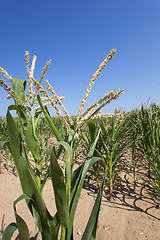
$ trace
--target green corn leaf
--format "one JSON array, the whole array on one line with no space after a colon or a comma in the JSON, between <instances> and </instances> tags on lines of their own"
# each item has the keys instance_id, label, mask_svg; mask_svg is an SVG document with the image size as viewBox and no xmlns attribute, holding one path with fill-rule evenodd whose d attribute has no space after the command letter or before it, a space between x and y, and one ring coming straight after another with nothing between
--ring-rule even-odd
<instances>
[{"instance_id":1,"label":"green corn leaf","mask_svg":"<svg viewBox=\"0 0 160 240\"><path fill-rule=\"evenodd\" d=\"M89 146L89 141L85 133L83 132L82 131L81 135L87 146L88 148Z\"/></svg>"},{"instance_id":2,"label":"green corn leaf","mask_svg":"<svg viewBox=\"0 0 160 240\"><path fill-rule=\"evenodd\" d=\"M30 185L30 174L28 169L28 165L25 156L25 154L23 146L21 143L21 138L19 130L15 121L11 115L9 111L7 113L7 126L10 139L10 143L12 154L14 161L15 165L17 169L22 187L24 193L26 193L30 196L34 195L33 194L33 189Z\"/></svg>"},{"instance_id":3,"label":"green corn leaf","mask_svg":"<svg viewBox=\"0 0 160 240\"><path fill-rule=\"evenodd\" d=\"M21 240L29 240L29 231L27 225L23 219L18 215L20 214L17 214L16 206L18 202L24 199L31 200L32 200L31 197L30 197L26 194L22 194L19 198L14 201L13 206L15 214L16 220L17 225L19 233Z\"/></svg>"},{"instance_id":4,"label":"green corn leaf","mask_svg":"<svg viewBox=\"0 0 160 240\"><path fill-rule=\"evenodd\" d=\"M37 99L42 110L51 128L53 133L56 137L58 141L62 141L63 140L59 132L53 123L48 113L43 105L39 95L38 94Z\"/></svg>"},{"instance_id":5,"label":"green corn leaf","mask_svg":"<svg viewBox=\"0 0 160 240\"><path fill-rule=\"evenodd\" d=\"M76 209L80 196L80 195L84 181L87 171L93 166L95 162L96 162L101 159L98 157L93 157L94 151L99 137L100 131L100 129L98 133L98 134L94 142L91 146L89 152L85 161L83 164L83 168L78 170L82 171L80 179L78 177L76 182L75 178L74 181L77 186L77 188L74 188L74 185L72 191L75 191L71 193L72 199L72 203L70 207L69 225L68 231L67 234L67 240L70 240L72 234L73 222Z\"/></svg>"},{"instance_id":6,"label":"green corn leaf","mask_svg":"<svg viewBox=\"0 0 160 240\"><path fill-rule=\"evenodd\" d=\"M87 224L86 228L82 237L82 240L92 240L96 239L96 233L98 221L98 219L101 203L103 191L105 179L106 177L107 170L105 170L105 171L101 185L100 189L98 194L93 208L89 219Z\"/></svg>"},{"instance_id":7,"label":"green corn leaf","mask_svg":"<svg viewBox=\"0 0 160 240\"><path fill-rule=\"evenodd\" d=\"M77 207L81 192L85 178L86 174L91 167L98 161L101 159L98 157L90 157L87 161L88 161L86 165L85 162L81 170L82 172L81 176L77 178L77 181L73 180L75 181L75 187L73 187L71 195L72 197L71 207L69 219L69 228L68 233L67 240L71 240L70 239L72 233L73 223L75 212Z\"/></svg>"},{"instance_id":8,"label":"green corn leaf","mask_svg":"<svg viewBox=\"0 0 160 240\"><path fill-rule=\"evenodd\" d=\"M108 146L105 141L102 135L102 140L105 152L107 156L107 159L111 158L110 157L110 152Z\"/></svg>"},{"instance_id":9,"label":"green corn leaf","mask_svg":"<svg viewBox=\"0 0 160 240\"><path fill-rule=\"evenodd\" d=\"M70 146L67 142L62 141L58 142L63 146L65 150L65 154L64 159L66 167L65 166L66 174L66 196L67 202L68 214L69 212L70 205L71 199L71 180L72 164L73 163L72 156L72 150Z\"/></svg>"},{"instance_id":10,"label":"green corn leaf","mask_svg":"<svg viewBox=\"0 0 160 240\"><path fill-rule=\"evenodd\" d=\"M89 153L88 152L87 158L92 157L95 150L96 145L99 138L99 137L101 130L99 130L99 131L94 142L92 144L90 148Z\"/></svg>"},{"instance_id":11,"label":"green corn leaf","mask_svg":"<svg viewBox=\"0 0 160 240\"><path fill-rule=\"evenodd\" d=\"M60 222L58 216L58 212L56 212L56 213L53 218L49 213L49 223L52 230L51 233L51 240L57 240L58 238L58 234L60 226Z\"/></svg>"},{"instance_id":12,"label":"green corn leaf","mask_svg":"<svg viewBox=\"0 0 160 240\"><path fill-rule=\"evenodd\" d=\"M56 205L58 217L61 224L67 227L68 225L68 216L67 205L66 192L66 188L65 186L63 173L61 169L58 164L57 159L55 152L55 150L53 149L51 154L50 161L51 171L51 175L54 192Z\"/></svg>"},{"instance_id":13,"label":"green corn leaf","mask_svg":"<svg viewBox=\"0 0 160 240\"><path fill-rule=\"evenodd\" d=\"M71 188L71 203L74 197L74 195L76 191L78 185L81 178L82 171L83 169L84 163L82 164L76 169L74 171L72 175Z\"/></svg>"},{"instance_id":14,"label":"green corn leaf","mask_svg":"<svg viewBox=\"0 0 160 240\"><path fill-rule=\"evenodd\" d=\"M14 233L18 228L16 223L10 223L6 228L3 234L2 239L3 240L10 240L12 237Z\"/></svg>"},{"instance_id":15,"label":"green corn leaf","mask_svg":"<svg viewBox=\"0 0 160 240\"><path fill-rule=\"evenodd\" d=\"M12 88L17 94L24 103L25 103L25 94L26 80L24 80L12 78Z\"/></svg>"},{"instance_id":16,"label":"green corn leaf","mask_svg":"<svg viewBox=\"0 0 160 240\"><path fill-rule=\"evenodd\" d=\"M33 155L36 160L37 161L41 160L39 159L41 158L39 153L38 150L37 142L35 138L33 133L33 129L30 121L28 118L27 114L19 107L15 105L10 105L8 108L9 112L11 110L15 110L19 112L20 114L20 118L23 130L25 137L25 138L30 149Z\"/></svg>"},{"instance_id":17,"label":"green corn leaf","mask_svg":"<svg viewBox=\"0 0 160 240\"><path fill-rule=\"evenodd\" d=\"M28 194L34 200L34 204L33 202L35 208L39 214L41 220L43 232L42 233L43 240L44 239L50 240L50 229L48 221L48 213L44 202L42 196L32 172L30 167L28 161L24 146L21 142L21 138L19 130L15 121L9 111L7 113L7 124L10 140L11 150L16 168L19 176L23 192L24 193ZM26 200L28 206L32 214L32 205L31 201Z\"/></svg>"},{"instance_id":18,"label":"green corn leaf","mask_svg":"<svg viewBox=\"0 0 160 240\"><path fill-rule=\"evenodd\" d=\"M20 239L23 240L29 240L29 231L27 225L23 219L16 213L15 216L16 214L16 220L19 232Z\"/></svg>"},{"instance_id":19,"label":"green corn leaf","mask_svg":"<svg viewBox=\"0 0 160 240\"><path fill-rule=\"evenodd\" d=\"M49 167L41 183L41 192L45 184L46 180L47 180L50 173L50 171ZM64 149L62 145L60 145L57 150L56 153L56 154L57 160L61 154L63 150ZM64 141L66 142L70 142L70 135L66 137Z\"/></svg>"},{"instance_id":20,"label":"green corn leaf","mask_svg":"<svg viewBox=\"0 0 160 240\"><path fill-rule=\"evenodd\" d=\"M41 233L43 231L41 222L39 213L38 212L32 204L32 211L35 223L35 228L37 228L38 227Z\"/></svg>"},{"instance_id":21,"label":"green corn leaf","mask_svg":"<svg viewBox=\"0 0 160 240\"><path fill-rule=\"evenodd\" d=\"M72 151L70 146L67 142L63 141L60 141L59 143L65 150L65 156L64 160L66 165L66 172L67 176L66 177L70 179L71 179L71 170L73 162L72 157Z\"/></svg>"},{"instance_id":22,"label":"green corn leaf","mask_svg":"<svg viewBox=\"0 0 160 240\"><path fill-rule=\"evenodd\" d=\"M6 145L9 149L10 151L10 145L9 141L0 141L0 151L4 148L5 148Z\"/></svg>"},{"instance_id":23,"label":"green corn leaf","mask_svg":"<svg viewBox=\"0 0 160 240\"><path fill-rule=\"evenodd\" d=\"M42 112L42 110L37 110L35 111L34 120L34 130L36 131L38 123L40 119Z\"/></svg>"},{"instance_id":24,"label":"green corn leaf","mask_svg":"<svg viewBox=\"0 0 160 240\"><path fill-rule=\"evenodd\" d=\"M91 121L87 122L87 124L89 129L89 133L91 141L92 144L95 140L96 136L96 126L94 122L92 121Z\"/></svg>"},{"instance_id":25,"label":"green corn leaf","mask_svg":"<svg viewBox=\"0 0 160 240\"><path fill-rule=\"evenodd\" d=\"M66 160L66 164L70 164L71 166L72 152L70 145L66 142L64 141L60 141L59 144L61 144L64 148L66 151L68 155L67 159L64 160Z\"/></svg>"}]
</instances>

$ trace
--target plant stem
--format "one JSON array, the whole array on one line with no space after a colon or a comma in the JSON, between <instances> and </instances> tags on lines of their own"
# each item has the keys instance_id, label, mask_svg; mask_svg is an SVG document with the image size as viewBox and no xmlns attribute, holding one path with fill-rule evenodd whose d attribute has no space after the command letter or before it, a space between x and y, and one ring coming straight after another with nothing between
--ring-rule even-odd
<instances>
[{"instance_id":1,"label":"plant stem","mask_svg":"<svg viewBox=\"0 0 160 240\"><path fill-rule=\"evenodd\" d=\"M34 118L33 109L33 105L31 108L31 116L32 122L33 132L34 137L35 135L35 129Z\"/></svg>"},{"instance_id":2,"label":"plant stem","mask_svg":"<svg viewBox=\"0 0 160 240\"><path fill-rule=\"evenodd\" d=\"M38 163L37 159L35 159L35 165L36 171L37 183L40 190L41 190L41 183L40 174L39 161ZM33 134L35 138L35 128L34 119L33 106L31 106L31 118L32 122Z\"/></svg>"},{"instance_id":3,"label":"plant stem","mask_svg":"<svg viewBox=\"0 0 160 240\"><path fill-rule=\"evenodd\" d=\"M66 226L61 225L61 240L65 240L65 229L66 231L65 227Z\"/></svg>"}]
</instances>

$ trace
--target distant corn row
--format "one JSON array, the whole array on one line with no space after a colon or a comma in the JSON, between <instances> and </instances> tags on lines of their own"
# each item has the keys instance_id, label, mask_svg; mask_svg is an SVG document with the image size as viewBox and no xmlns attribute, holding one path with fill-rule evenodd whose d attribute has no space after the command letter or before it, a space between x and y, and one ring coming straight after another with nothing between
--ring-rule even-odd
<instances>
[{"instance_id":1,"label":"distant corn row","mask_svg":"<svg viewBox=\"0 0 160 240\"><path fill-rule=\"evenodd\" d=\"M117 114L111 113L105 113L107 114L102 114L98 117L124 117L124 113L115 113Z\"/></svg>"}]
</instances>

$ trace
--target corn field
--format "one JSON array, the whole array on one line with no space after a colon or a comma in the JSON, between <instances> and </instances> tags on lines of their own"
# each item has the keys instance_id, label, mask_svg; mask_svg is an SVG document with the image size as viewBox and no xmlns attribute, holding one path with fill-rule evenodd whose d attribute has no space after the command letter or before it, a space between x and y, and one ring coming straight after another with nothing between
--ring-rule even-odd
<instances>
[{"instance_id":1,"label":"corn field","mask_svg":"<svg viewBox=\"0 0 160 240\"><path fill-rule=\"evenodd\" d=\"M116 108L114 115L101 114L101 109L112 101L118 98L124 92L122 88L117 92L114 90L107 94L84 111L84 107L86 103L88 96L95 81L98 77L105 66L112 58L117 50L113 49L107 56L93 76L82 100L77 116L70 116L63 104L64 97L59 97L46 79L46 90L42 87L41 83L48 68L51 62L47 62L43 70L39 80L33 78L36 60L36 56L34 56L29 69L29 53L25 52L25 57L27 73L27 81L13 78L1 67L0 70L3 75L11 85L11 87L0 77L0 83L1 87L8 92L8 98L13 98L15 104L8 107L6 119L0 119L0 148L1 152L0 167L0 173L3 165L7 169L12 168L13 172L18 176L22 187L23 194L13 202L13 210L15 214L15 223L9 224L6 228L3 235L2 240L9 240L17 229L22 240L29 240L29 228L23 219L17 212L16 206L19 201L25 200L28 208L34 219L35 225L39 230L43 240L57 240L60 233L60 240L67 240L74 239L73 233L74 219L76 210L83 186L86 180L95 183L97 196L86 227L81 240L96 239L96 233L100 208L103 193L108 200L112 199L117 185L120 181L121 174L126 173L130 168L130 173L133 177L133 188L136 188L137 183L145 182L150 185L153 190L152 193L158 204L160 199L160 108L157 104L144 105L139 109L135 109L130 112L126 112ZM52 181L56 207L57 211L53 217L49 212L42 196L43 189L49 177ZM52 117L49 112L47 105L52 105L58 117ZM137 175L136 171L139 167L143 168L147 175ZM127 162L124 156L128 153L131 155ZM17 117L12 116L12 111L16 111Z\"/></svg>"}]
</instances>

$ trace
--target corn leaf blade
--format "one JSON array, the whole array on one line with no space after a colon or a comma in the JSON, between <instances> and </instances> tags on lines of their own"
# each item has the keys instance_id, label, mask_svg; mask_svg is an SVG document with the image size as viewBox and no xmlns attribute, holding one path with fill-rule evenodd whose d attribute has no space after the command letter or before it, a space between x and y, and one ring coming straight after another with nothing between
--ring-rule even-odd
<instances>
[{"instance_id":1,"label":"corn leaf blade","mask_svg":"<svg viewBox=\"0 0 160 240\"><path fill-rule=\"evenodd\" d=\"M68 231L67 240L70 240L72 232L73 224L74 217L76 209L80 196L80 195L84 181L87 171L93 166L95 162L96 162L101 159L98 157L93 157L94 151L99 137L100 131L99 131L97 136L93 144L92 144L86 159L83 165L82 169L79 170L82 171L80 179L78 178L76 182L74 178L74 181L77 186L77 188L72 187L74 192L71 193L72 197L72 203L70 208L69 225ZM77 183L78 180L78 185Z\"/></svg>"},{"instance_id":2,"label":"corn leaf blade","mask_svg":"<svg viewBox=\"0 0 160 240\"><path fill-rule=\"evenodd\" d=\"M38 94L37 99L42 110L51 128L53 133L56 137L58 141L62 141L63 140L59 132L53 123L48 113L43 105L39 95Z\"/></svg>"},{"instance_id":3,"label":"corn leaf blade","mask_svg":"<svg viewBox=\"0 0 160 240\"><path fill-rule=\"evenodd\" d=\"M25 94L26 80L24 80L12 78L12 88L17 94L24 103L25 103Z\"/></svg>"},{"instance_id":4,"label":"corn leaf blade","mask_svg":"<svg viewBox=\"0 0 160 240\"><path fill-rule=\"evenodd\" d=\"M67 210L66 193L66 188L65 186L63 173L60 167L59 167L56 155L54 149L53 149L51 154L50 161L51 171L51 175L54 192L56 205L58 217L61 224L67 227L68 223L68 214Z\"/></svg>"},{"instance_id":5,"label":"corn leaf blade","mask_svg":"<svg viewBox=\"0 0 160 240\"><path fill-rule=\"evenodd\" d=\"M26 194L22 194L19 198L14 201L13 206L16 219L16 221L18 228L19 233L21 240L29 240L29 231L27 225L23 219L21 218L17 212L16 207L17 203L24 199L32 200L31 197Z\"/></svg>"},{"instance_id":6,"label":"corn leaf blade","mask_svg":"<svg viewBox=\"0 0 160 240\"><path fill-rule=\"evenodd\" d=\"M23 192L24 193L28 194L33 199L35 203L34 204L35 209L37 210L40 216L43 231L42 236L46 239L50 240L50 230L48 222L48 213L41 194L37 184L30 167L28 163L27 155L26 155L24 146L21 142L21 138L20 133L15 121L12 116L8 109L7 116L7 124L10 140L11 149L14 161L20 180ZM32 214L32 206L31 201L26 200L29 208Z\"/></svg>"},{"instance_id":7,"label":"corn leaf blade","mask_svg":"<svg viewBox=\"0 0 160 240\"><path fill-rule=\"evenodd\" d=\"M3 240L10 240L12 237L14 233L18 228L16 223L13 222L9 224L6 228L3 234L2 239Z\"/></svg>"},{"instance_id":8,"label":"corn leaf blade","mask_svg":"<svg viewBox=\"0 0 160 240\"><path fill-rule=\"evenodd\" d=\"M98 221L98 219L101 203L103 191L105 179L106 178L106 174L107 170L105 170L105 174L104 174L100 189L98 194L94 205L89 219L87 224L86 228L82 237L82 240L92 240L96 239L96 233Z\"/></svg>"},{"instance_id":9,"label":"corn leaf blade","mask_svg":"<svg viewBox=\"0 0 160 240\"><path fill-rule=\"evenodd\" d=\"M29 147L35 159L38 161L40 160L40 155L38 151L37 141L36 140L33 134L33 131L31 123L28 118L27 114L19 107L15 105L10 105L8 108L9 112L11 110L15 110L19 112L20 114L21 123L26 140Z\"/></svg>"},{"instance_id":10,"label":"corn leaf blade","mask_svg":"<svg viewBox=\"0 0 160 240\"><path fill-rule=\"evenodd\" d=\"M95 140L96 136L96 127L94 122L92 121L91 121L87 122L87 124L89 129L89 133L91 141L92 144Z\"/></svg>"}]
</instances>

